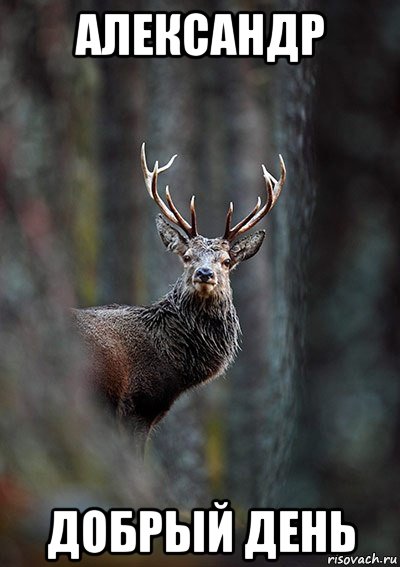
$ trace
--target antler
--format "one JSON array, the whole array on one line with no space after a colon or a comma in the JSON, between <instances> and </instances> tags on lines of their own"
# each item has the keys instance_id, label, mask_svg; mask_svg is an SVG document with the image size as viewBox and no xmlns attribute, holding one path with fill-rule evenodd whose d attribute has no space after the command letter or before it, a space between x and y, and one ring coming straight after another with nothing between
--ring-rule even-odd
<instances>
[{"instance_id":1,"label":"antler","mask_svg":"<svg viewBox=\"0 0 400 567\"><path fill-rule=\"evenodd\" d=\"M256 205L249 214L232 228L231 229L231 224L233 213L233 203L231 202L228 209L226 220L226 226L223 238L226 240L231 241L237 237L237 236L246 232L256 225L274 206L280 194L286 178L286 168L282 157L279 153L280 167L280 177L278 182L267 170L263 164L262 168L265 181L267 194L267 201L262 208L261 205L261 200L259 196ZM272 187L272 182L274 183L274 187Z\"/></svg>"},{"instance_id":2,"label":"antler","mask_svg":"<svg viewBox=\"0 0 400 567\"><path fill-rule=\"evenodd\" d=\"M156 160L153 171L149 170L147 165L145 151L145 143L143 142L141 149L141 165L147 190L152 199L156 202L164 216L171 222L179 227L191 238L197 236L197 220L195 208L195 198L193 195L190 202L191 224L186 221L179 212L173 202L169 190L167 185L165 190L168 207L158 194L157 186L158 174L170 168L172 164L177 156L176 154L171 158L167 164L159 168Z\"/></svg>"}]
</instances>

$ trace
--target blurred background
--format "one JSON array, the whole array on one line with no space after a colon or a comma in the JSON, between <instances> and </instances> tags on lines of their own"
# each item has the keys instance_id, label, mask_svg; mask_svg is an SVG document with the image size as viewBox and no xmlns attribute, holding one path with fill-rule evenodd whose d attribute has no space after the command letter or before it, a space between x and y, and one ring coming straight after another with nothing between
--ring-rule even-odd
<instances>
[{"instance_id":1,"label":"blurred background","mask_svg":"<svg viewBox=\"0 0 400 567\"><path fill-rule=\"evenodd\" d=\"M344 508L345 518L359 526L359 554L395 555L399 550L400 461L399 304L400 60L400 5L396 0L355 2L203 0L202 11L321 10L327 18L327 36L316 45L316 56L297 65L265 65L262 59L132 59L74 59L71 54L76 16L80 10L199 10L195 1L5 0L0 7L0 550L1 565L41 564L51 507L176 506L185 514L193 507L208 507L212 498L231 499L240 529L251 507L305 507ZM186 210L191 194L196 194L200 231L210 237L222 234L228 202L233 199L238 219L250 209L263 188L260 163L278 175L278 152L285 158L289 177L279 202L265 224L268 236L261 252L231 275L235 302L243 329L242 351L226 377L182 397L152 437L148 447L145 475L133 460L130 445L89 398L84 385L85 357L67 319L69 307L117 303L146 304L164 295L181 271L176 257L166 253L155 230L156 209L145 191L139 161L140 143L146 140L148 161L165 163L174 152L180 155L166 177L180 210ZM229 564L232 558L184 558L187 564ZM281 564L303 565L303 559L286 557ZM315 558L315 564L326 565L326 558Z\"/></svg>"}]
</instances>

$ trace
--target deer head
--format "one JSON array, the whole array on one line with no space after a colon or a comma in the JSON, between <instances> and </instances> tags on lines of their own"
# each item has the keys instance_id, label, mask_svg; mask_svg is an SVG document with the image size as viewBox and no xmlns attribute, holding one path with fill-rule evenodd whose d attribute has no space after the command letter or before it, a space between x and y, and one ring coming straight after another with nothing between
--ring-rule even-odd
<instances>
[{"instance_id":1,"label":"deer head","mask_svg":"<svg viewBox=\"0 0 400 567\"><path fill-rule=\"evenodd\" d=\"M145 146L143 142L141 150L141 163L147 190L160 209L162 214L158 215L156 222L160 237L167 249L177 254L183 263L184 267L184 275L187 285L196 293L203 297L208 297L220 293L229 288L229 274L239 263L250 258L256 254L260 248L265 236L265 231L261 230L241 238L235 242L236 238L252 229L274 206L280 194L286 178L286 171L283 159L279 154L281 173L278 181L262 166L267 195L265 204L261 207L261 200L259 196L255 206L246 217L232 227L233 203L230 203L227 214L224 235L220 237L209 239L198 234L194 195L190 202L190 223L185 220L174 204L168 186L165 191L167 205L159 195L157 185L159 173L169 169L177 156L173 156L166 165L159 167L157 160L152 171L148 169L145 153ZM164 218L181 229L182 233L167 222Z\"/></svg>"}]
</instances>

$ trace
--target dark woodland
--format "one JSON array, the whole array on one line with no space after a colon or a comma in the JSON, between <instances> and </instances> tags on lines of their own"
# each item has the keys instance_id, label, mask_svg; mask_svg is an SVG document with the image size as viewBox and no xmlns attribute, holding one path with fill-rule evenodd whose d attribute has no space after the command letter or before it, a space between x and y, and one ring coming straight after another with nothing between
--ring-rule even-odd
<instances>
[{"instance_id":1,"label":"dark woodland","mask_svg":"<svg viewBox=\"0 0 400 567\"><path fill-rule=\"evenodd\" d=\"M249 507L342 508L346 519L358 526L358 554L399 555L400 469L400 272L399 268L400 104L400 6L395 0L356 2L289 0L203 1L202 11L311 10L323 12L327 20L327 36L317 43L316 56L293 66L284 61L272 66L257 58L72 58L75 17L80 10L199 10L194 0L116 2L80 0L4 0L0 8L0 565L43 564L51 508L177 507L186 518L193 507L208 507L213 498L231 500L241 541ZM279 153L284 156L288 176L278 203L257 228L267 230L262 249L231 274L233 297L243 333L239 355L223 377L184 393L150 435L144 465L138 463L129 432L120 429L87 385L88 356L71 322L71 308L111 304L148 305L165 295L183 271L176 257L165 250L154 223L158 210L146 191L140 165L140 146L145 140L149 164L178 155L173 167L164 175L180 211L187 213L191 195L195 194L200 233L211 238L222 235L229 201L235 201L235 220L245 216L265 189L261 164L279 178ZM161 544L148 564L233 565L233 558L190 556L163 558ZM326 558L287 558L282 565L326 565ZM127 564L136 558L85 558L84 564Z\"/></svg>"}]
</instances>

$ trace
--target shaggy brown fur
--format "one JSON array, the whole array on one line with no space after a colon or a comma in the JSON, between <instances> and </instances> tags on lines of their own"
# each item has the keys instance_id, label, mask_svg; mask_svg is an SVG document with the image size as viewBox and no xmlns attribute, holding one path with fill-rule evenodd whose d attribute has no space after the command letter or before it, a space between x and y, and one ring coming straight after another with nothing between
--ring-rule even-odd
<instances>
[{"instance_id":1,"label":"shaggy brown fur","mask_svg":"<svg viewBox=\"0 0 400 567\"><path fill-rule=\"evenodd\" d=\"M167 295L150 306L128 306L112 305L78 310L74 310L75 322L85 341L92 358L92 375L95 386L113 406L119 418L128 423L135 433L137 442L142 446L153 425L159 421L179 395L190 388L217 377L227 369L237 353L240 330L239 323L233 303L229 277L231 269L239 263L255 254L261 246L264 236L263 230L241 239L231 247L229 243L221 238L209 239L199 236L190 239L181 234L160 216L156 221L162 240L168 249L178 254L184 264L184 272ZM199 269L208 270L212 275L205 282L198 278Z\"/></svg>"}]
</instances>

